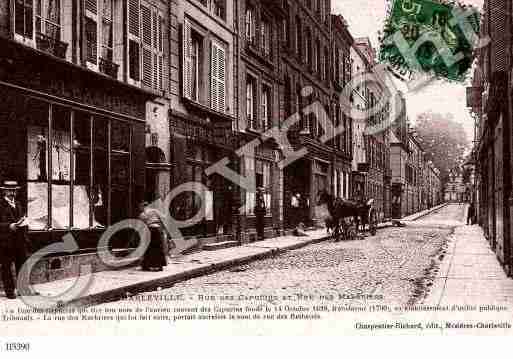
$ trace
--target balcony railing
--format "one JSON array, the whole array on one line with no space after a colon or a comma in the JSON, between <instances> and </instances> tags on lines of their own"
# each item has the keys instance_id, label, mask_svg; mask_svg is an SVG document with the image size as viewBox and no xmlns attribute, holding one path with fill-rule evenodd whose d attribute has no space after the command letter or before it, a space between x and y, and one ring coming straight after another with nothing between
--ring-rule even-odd
<instances>
[{"instance_id":1,"label":"balcony railing","mask_svg":"<svg viewBox=\"0 0 513 359\"><path fill-rule=\"evenodd\" d=\"M68 44L63 42L59 40L38 32L36 35L36 43L37 49L48 53L52 55L60 58L65 60L66 52Z\"/></svg>"},{"instance_id":2,"label":"balcony railing","mask_svg":"<svg viewBox=\"0 0 513 359\"><path fill-rule=\"evenodd\" d=\"M113 62L103 58L100 58L99 67L100 71L105 74L113 78L117 78L118 71L119 67L119 65L114 63Z\"/></svg>"}]
</instances>

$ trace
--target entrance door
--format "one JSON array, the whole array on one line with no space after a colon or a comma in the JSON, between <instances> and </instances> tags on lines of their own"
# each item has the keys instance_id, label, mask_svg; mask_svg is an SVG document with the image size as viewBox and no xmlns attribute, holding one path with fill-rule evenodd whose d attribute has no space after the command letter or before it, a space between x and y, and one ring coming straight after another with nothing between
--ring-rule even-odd
<instances>
[{"instance_id":1,"label":"entrance door","mask_svg":"<svg viewBox=\"0 0 513 359\"><path fill-rule=\"evenodd\" d=\"M311 175L310 161L304 159L300 159L291 164L284 169L284 224L286 228L294 228L300 221L304 221L305 216L308 216L308 208L306 208L306 199L310 194L310 173ZM299 193L302 200L299 203L299 208L292 208L292 197L297 193ZM311 198L310 201L316 201L316 198Z\"/></svg>"}]
</instances>

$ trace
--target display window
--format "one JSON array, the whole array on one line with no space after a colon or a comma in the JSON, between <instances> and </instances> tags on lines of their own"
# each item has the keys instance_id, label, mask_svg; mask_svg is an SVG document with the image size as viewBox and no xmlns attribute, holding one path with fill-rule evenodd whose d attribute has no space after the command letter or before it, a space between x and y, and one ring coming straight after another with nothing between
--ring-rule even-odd
<instances>
[{"instance_id":1,"label":"display window","mask_svg":"<svg viewBox=\"0 0 513 359\"><path fill-rule=\"evenodd\" d=\"M131 149L133 131L130 123L40 101L30 99L24 102L25 108L23 114L20 108L12 110L24 125L25 140L26 206L30 231L103 229L109 225L130 217L132 206L131 200L132 196L133 177ZM7 138L4 145L9 145Z\"/></svg>"}]
</instances>

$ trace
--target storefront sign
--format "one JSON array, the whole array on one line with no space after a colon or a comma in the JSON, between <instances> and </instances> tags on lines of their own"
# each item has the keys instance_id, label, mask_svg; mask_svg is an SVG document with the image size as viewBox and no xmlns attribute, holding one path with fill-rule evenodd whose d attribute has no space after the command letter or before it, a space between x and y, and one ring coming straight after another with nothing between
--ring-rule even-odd
<instances>
[{"instance_id":1,"label":"storefront sign","mask_svg":"<svg viewBox=\"0 0 513 359\"><path fill-rule=\"evenodd\" d=\"M133 89L122 83L111 79L103 78L103 76L69 63L58 62L21 45L4 39L0 41L0 46L8 47L0 54L0 81L8 83L31 90L35 90L49 95L105 110L141 119L145 119L145 103L147 98L153 97L149 94L144 94L141 90Z\"/></svg>"}]
</instances>

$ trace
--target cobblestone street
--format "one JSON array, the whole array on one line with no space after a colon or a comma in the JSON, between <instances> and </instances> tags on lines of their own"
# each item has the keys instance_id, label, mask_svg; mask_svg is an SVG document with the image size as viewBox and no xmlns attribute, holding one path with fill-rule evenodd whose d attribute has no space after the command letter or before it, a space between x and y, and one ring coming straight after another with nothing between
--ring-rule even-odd
<instances>
[{"instance_id":1,"label":"cobblestone street","mask_svg":"<svg viewBox=\"0 0 513 359\"><path fill-rule=\"evenodd\" d=\"M347 299L351 304L365 301L362 296L371 297L383 303L394 305L414 304L425 295L446 248L447 239L453 229L452 225L462 221L464 214L464 206L450 205L416 222L411 222L405 227L392 227L379 230L376 236L354 241L344 241L336 243L328 241L312 245L274 257L254 262L210 275L200 277L177 284L171 288L159 291L159 294L182 296L186 301L209 300L216 300L222 297L234 298L262 296L296 299L298 294L315 297L332 295L338 299Z\"/></svg>"}]
</instances>

